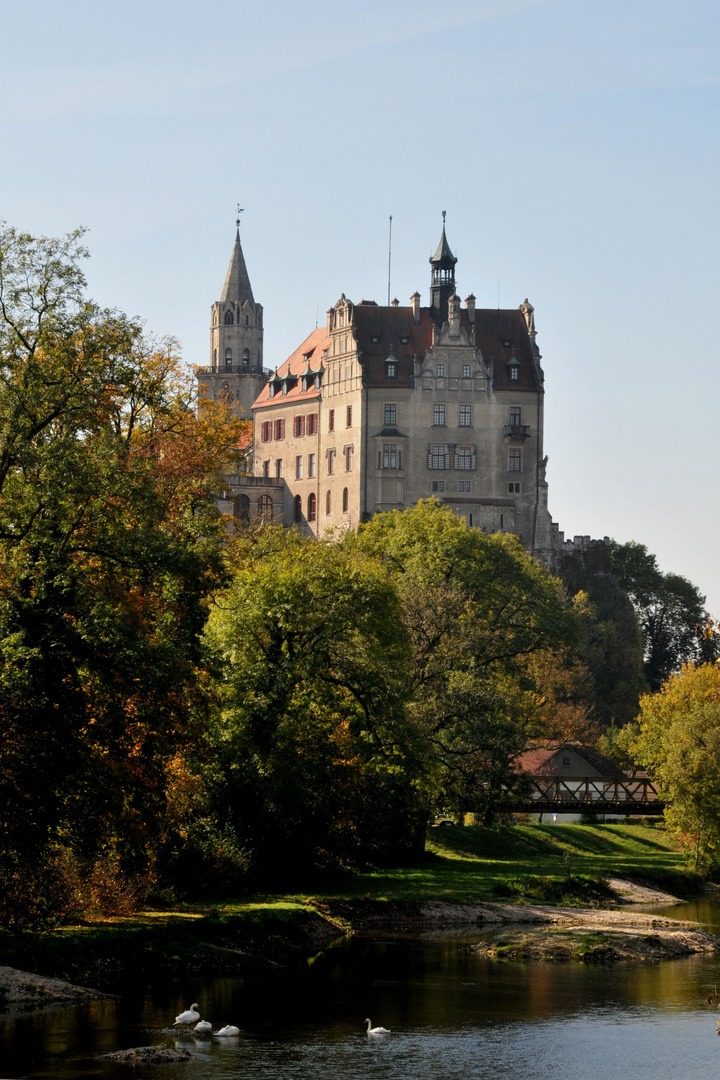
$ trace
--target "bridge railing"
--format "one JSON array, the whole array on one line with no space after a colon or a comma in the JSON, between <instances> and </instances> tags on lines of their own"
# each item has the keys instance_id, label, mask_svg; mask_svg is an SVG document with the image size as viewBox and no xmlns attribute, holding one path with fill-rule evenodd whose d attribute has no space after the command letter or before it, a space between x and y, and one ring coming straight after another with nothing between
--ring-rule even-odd
<instances>
[{"instance_id":1,"label":"bridge railing","mask_svg":"<svg viewBox=\"0 0 720 1080\"><path fill-rule=\"evenodd\" d=\"M530 798L525 804L525 809L570 812L594 811L627 814L660 814L665 808L653 781L646 777L621 777L613 778L585 777L579 778L535 775L529 777L531 784Z\"/></svg>"}]
</instances>

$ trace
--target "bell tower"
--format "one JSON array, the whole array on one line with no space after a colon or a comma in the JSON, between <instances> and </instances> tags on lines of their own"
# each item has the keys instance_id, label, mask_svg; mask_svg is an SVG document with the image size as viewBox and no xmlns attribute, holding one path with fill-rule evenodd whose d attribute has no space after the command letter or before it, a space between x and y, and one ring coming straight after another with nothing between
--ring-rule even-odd
<instances>
[{"instance_id":1,"label":"bell tower","mask_svg":"<svg viewBox=\"0 0 720 1080\"><path fill-rule=\"evenodd\" d=\"M443 225L441 240L435 253L429 260L431 265L430 312L441 326L448 318L448 301L455 293L455 266L458 260L453 254L447 241L445 230L445 222L446 212L442 211Z\"/></svg>"},{"instance_id":2,"label":"bell tower","mask_svg":"<svg viewBox=\"0 0 720 1080\"><path fill-rule=\"evenodd\" d=\"M239 207L235 242L220 298L211 306L211 322L210 367L199 370L198 377L201 394L218 401L224 401L243 417L251 419L251 406L266 381L263 368L263 308L254 299L239 235Z\"/></svg>"}]
</instances>

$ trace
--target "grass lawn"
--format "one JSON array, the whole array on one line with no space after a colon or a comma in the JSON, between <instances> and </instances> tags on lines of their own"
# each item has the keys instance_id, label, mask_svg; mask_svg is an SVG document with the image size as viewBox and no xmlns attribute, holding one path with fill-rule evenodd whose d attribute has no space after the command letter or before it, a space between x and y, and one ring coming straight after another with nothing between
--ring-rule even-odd
<instances>
[{"instance_id":1,"label":"grass lawn","mask_svg":"<svg viewBox=\"0 0 720 1080\"><path fill-rule=\"evenodd\" d=\"M452 900L466 903L498 899L498 888L512 880L545 877L628 877L664 884L672 891L674 877L686 870L686 860L662 827L631 825L534 825L526 826L503 826L496 828L449 826L429 829L426 858L409 865L323 877L312 884L313 894L317 899L359 899L367 896L384 900ZM261 897L264 903L305 901L310 893L301 891ZM254 906L252 902L228 903L226 910L239 910Z\"/></svg>"}]
</instances>

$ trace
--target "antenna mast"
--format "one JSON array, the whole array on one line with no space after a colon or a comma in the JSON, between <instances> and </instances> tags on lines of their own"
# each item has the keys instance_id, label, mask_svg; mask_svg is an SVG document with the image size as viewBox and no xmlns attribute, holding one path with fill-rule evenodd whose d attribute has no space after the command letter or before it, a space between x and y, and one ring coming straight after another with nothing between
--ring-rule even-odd
<instances>
[{"instance_id":1,"label":"antenna mast","mask_svg":"<svg viewBox=\"0 0 720 1080\"><path fill-rule=\"evenodd\" d=\"M391 290L391 255L392 233L392 214L389 217L389 239L388 262L388 279L387 302L387 306L390 306Z\"/></svg>"}]
</instances>

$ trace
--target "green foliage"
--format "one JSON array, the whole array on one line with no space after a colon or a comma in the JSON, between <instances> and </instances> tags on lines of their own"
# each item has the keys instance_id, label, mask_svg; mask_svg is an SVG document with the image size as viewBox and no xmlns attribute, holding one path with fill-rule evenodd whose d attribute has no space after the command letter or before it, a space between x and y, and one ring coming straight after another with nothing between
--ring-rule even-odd
<instances>
[{"instance_id":1,"label":"green foliage","mask_svg":"<svg viewBox=\"0 0 720 1080\"><path fill-rule=\"evenodd\" d=\"M688 664L680 673L667 681L660 692L643 698L638 733L631 748L638 761L642 762L661 787L662 795L667 802L666 819L670 828L685 848L693 852L696 868L720 866L720 668L716 663L697 667Z\"/></svg>"},{"instance_id":2,"label":"green foliage","mask_svg":"<svg viewBox=\"0 0 720 1080\"><path fill-rule=\"evenodd\" d=\"M406 709L423 744L425 765L435 791L436 806L457 814L478 812L488 824L524 782L513 766L531 735L548 732L542 708L546 700L537 657L560 651L573 640L576 620L565 604L560 585L526 554L516 537L506 534L489 535L469 528L466 522L434 500L424 500L406 511L378 515L346 544L382 560L391 575L402 603L402 617L412 647L412 686Z\"/></svg>"},{"instance_id":3,"label":"green foliage","mask_svg":"<svg viewBox=\"0 0 720 1080\"><path fill-rule=\"evenodd\" d=\"M210 738L215 765L211 782L220 819L229 821L265 875L278 865L287 870L377 856L409 848L417 825L416 790L419 768L402 702L408 686L408 646L395 591L382 565L364 554L287 531L270 529L238 540L235 553L232 585L215 599L206 634L220 705Z\"/></svg>"},{"instance_id":4,"label":"green foliage","mask_svg":"<svg viewBox=\"0 0 720 1080\"><path fill-rule=\"evenodd\" d=\"M0 885L10 886L23 859L31 871L56 836L85 859L112 852L131 871L148 865L162 840L167 760L193 742L194 713L199 702L197 682L198 638L205 618L204 597L223 574L218 542L220 526L213 499L217 476L237 427L215 412L197 420L191 410L190 381L181 375L175 343L148 340L137 323L85 301L79 232L61 240L35 239L6 228L0 232L0 832Z\"/></svg>"},{"instance_id":5,"label":"green foliage","mask_svg":"<svg viewBox=\"0 0 720 1080\"><path fill-rule=\"evenodd\" d=\"M582 626L582 653L594 680L594 708L602 725L624 725L637 716L641 694L659 689L664 681L684 663L711 661L717 653L717 640L699 632L708 617L704 607L705 600L694 584L679 576L660 572L655 557L642 545L632 542L621 545L612 540L594 541L587 549L564 556L558 571L576 605Z\"/></svg>"}]
</instances>

